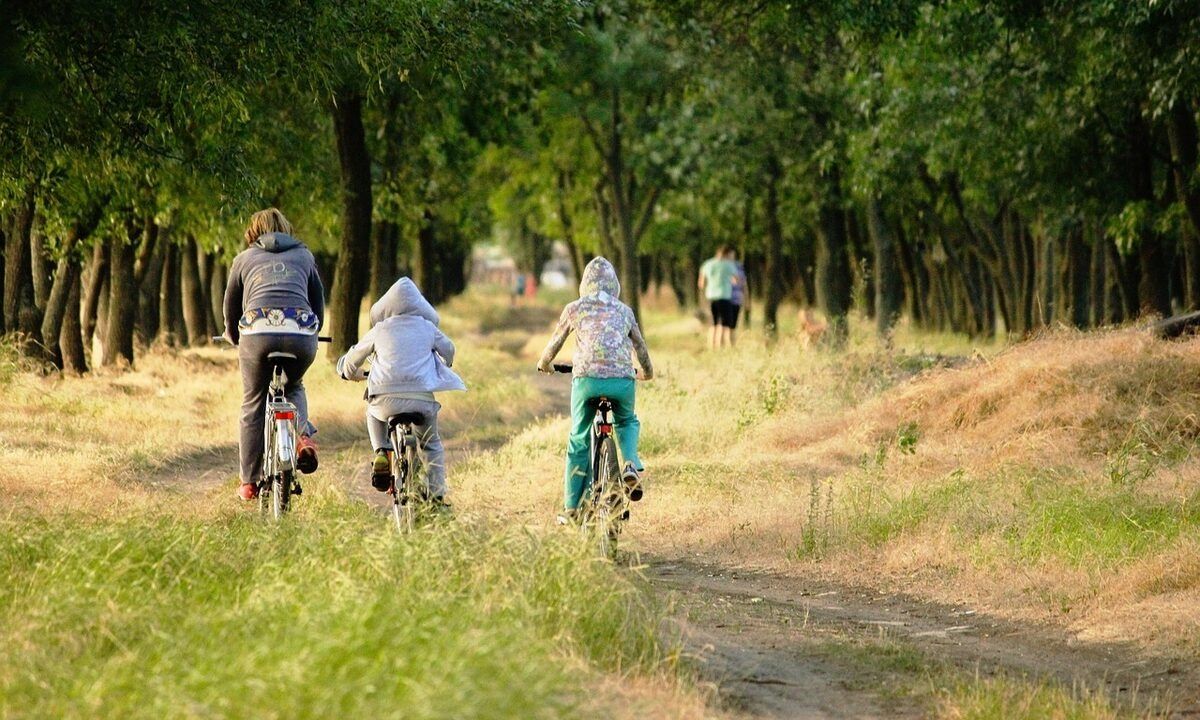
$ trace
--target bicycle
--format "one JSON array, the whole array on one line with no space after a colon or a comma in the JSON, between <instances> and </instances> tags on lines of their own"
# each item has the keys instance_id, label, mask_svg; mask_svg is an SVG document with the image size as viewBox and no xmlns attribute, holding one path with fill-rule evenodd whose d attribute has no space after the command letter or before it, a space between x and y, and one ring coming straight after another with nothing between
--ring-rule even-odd
<instances>
[{"instance_id":1,"label":"bicycle","mask_svg":"<svg viewBox=\"0 0 1200 720\"><path fill-rule=\"evenodd\" d=\"M426 484L417 482L417 478L421 478L422 467L417 450L418 441L413 426L425 424L426 420L422 413L404 412L388 418L388 433L392 448L391 461L391 484L387 492L392 500L393 517L401 533L412 533L416 528L417 518L420 508L429 503L430 495ZM369 377L370 371L364 371L363 378Z\"/></svg>"},{"instance_id":2,"label":"bicycle","mask_svg":"<svg viewBox=\"0 0 1200 720\"><path fill-rule=\"evenodd\" d=\"M579 508L578 521L582 532L590 537L600 555L606 557L614 557L616 550L617 538L629 516L630 499L621 472L612 419L613 403L609 398L602 396L596 399L596 409L592 427L590 450L591 484ZM556 363L551 366L556 373L571 374L574 366L566 363Z\"/></svg>"},{"instance_id":3,"label":"bicycle","mask_svg":"<svg viewBox=\"0 0 1200 720\"><path fill-rule=\"evenodd\" d=\"M295 354L284 352L271 352L266 356L272 362L272 373L265 406L263 457L263 477L257 481L259 511L264 517L269 516L278 522L291 508L292 497L301 495L304 489L296 479L296 445L299 434L297 426L297 410L295 405L286 399L287 376L279 361L298 359ZM228 343L228 339L223 336L213 336L212 341ZM332 342L332 337L318 336L318 342Z\"/></svg>"},{"instance_id":4,"label":"bicycle","mask_svg":"<svg viewBox=\"0 0 1200 720\"><path fill-rule=\"evenodd\" d=\"M416 527L418 508L428 500L428 490L416 480L421 476L421 465L417 452L417 440L413 426L424 424L425 420L423 414L407 412L390 417L388 421L388 430L393 450L391 460L392 482L388 492L392 499L394 517L400 532L413 532Z\"/></svg>"}]
</instances>

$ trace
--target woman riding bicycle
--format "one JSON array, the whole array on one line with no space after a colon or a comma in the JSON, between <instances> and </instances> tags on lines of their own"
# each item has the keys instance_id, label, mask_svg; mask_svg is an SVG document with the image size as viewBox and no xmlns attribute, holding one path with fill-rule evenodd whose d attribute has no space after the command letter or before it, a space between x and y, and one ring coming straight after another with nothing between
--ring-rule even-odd
<instances>
[{"instance_id":1,"label":"woman riding bicycle","mask_svg":"<svg viewBox=\"0 0 1200 720\"><path fill-rule=\"evenodd\" d=\"M317 431L308 420L308 409L302 378L315 359L325 306L324 291L312 253L292 235L291 224L277 208L270 208L253 214L244 234L246 249L237 255L231 266L223 304L226 339L239 348L239 362L243 383L243 399L239 441L241 486L238 494L245 500L256 499L263 466L263 427L266 396L275 364L287 374L286 399L296 405L301 436L297 447L296 468L307 474L317 469L317 448L310 436ZM270 353L283 353L290 357L269 358Z\"/></svg>"}]
</instances>

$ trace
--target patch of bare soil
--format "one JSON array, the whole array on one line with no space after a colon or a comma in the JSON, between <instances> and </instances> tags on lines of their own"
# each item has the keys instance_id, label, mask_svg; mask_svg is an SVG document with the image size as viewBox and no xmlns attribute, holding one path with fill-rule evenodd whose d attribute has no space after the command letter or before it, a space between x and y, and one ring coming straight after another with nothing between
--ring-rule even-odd
<instances>
[{"instance_id":1,"label":"patch of bare soil","mask_svg":"<svg viewBox=\"0 0 1200 720\"><path fill-rule=\"evenodd\" d=\"M699 659L702 674L718 684L720 697L733 709L755 716L784 718L889 717L921 714L913 699L878 692L887 668L875 664L849 661L832 648L859 639L887 638L907 644L927 657L984 677L1000 674L1056 682L1066 687L1101 691L1119 705L1152 711L1165 711L1169 717L1200 717L1200 662L1149 656L1128 645L1081 642L1060 628L1017 624L958 607L922 601L897 593L833 584L828 581L709 566L688 561L651 558L647 573L654 585L673 596L677 622L687 649Z\"/></svg>"}]
</instances>

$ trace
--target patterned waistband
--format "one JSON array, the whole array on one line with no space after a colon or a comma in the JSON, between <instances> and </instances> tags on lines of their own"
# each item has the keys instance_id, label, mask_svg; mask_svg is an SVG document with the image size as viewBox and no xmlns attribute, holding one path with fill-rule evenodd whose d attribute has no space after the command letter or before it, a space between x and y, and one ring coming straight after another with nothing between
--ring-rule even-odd
<instances>
[{"instance_id":1,"label":"patterned waistband","mask_svg":"<svg viewBox=\"0 0 1200 720\"><path fill-rule=\"evenodd\" d=\"M278 333L317 334L319 327L319 320L311 310L300 308L258 308L244 313L239 320L239 330L241 334Z\"/></svg>"}]
</instances>

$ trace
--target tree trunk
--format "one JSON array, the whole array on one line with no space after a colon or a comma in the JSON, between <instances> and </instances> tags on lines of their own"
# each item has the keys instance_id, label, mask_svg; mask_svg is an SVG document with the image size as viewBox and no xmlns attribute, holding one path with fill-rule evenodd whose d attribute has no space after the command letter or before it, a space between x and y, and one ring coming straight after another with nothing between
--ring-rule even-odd
<instances>
[{"instance_id":1,"label":"tree trunk","mask_svg":"<svg viewBox=\"0 0 1200 720\"><path fill-rule=\"evenodd\" d=\"M1106 307L1106 300L1108 284L1107 279L1107 255L1103 246L1103 237L1096 235L1092 240L1090 255L1091 256L1090 281L1091 306L1090 323L1092 327L1098 327L1106 324L1109 320Z\"/></svg>"},{"instance_id":2,"label":"tree trunk","mask_svg":"<svg viewBox=\"0 0 1200 720\"><path fill-rule=\"evenodd\" d=\"M143 265L139 275L135 261L135 273L139 279L139 291L136 330L136 338L144 347L152 344L158 337L161 319L159 296L166 259L170 245L164 236L165 230L156 230L156 241L148 259Z\"/></svg>"},{"instance_id":3,"label":"tree trunk","mask_svg":"<svg viewBox=\"0 0 1200 720\"><path fill-rule=\"evenodd\" d=\"M135 316L137 304L137 289L134 270L135 266L134 230L131 224L127 238L113 237L112 242L110 268L110 285L107 324L101 362L102 366L115 366L124 362L132 366L134 359L133 341Z\"/></svg>"},{"instance_id":4,"label":"tree trunk","mask_svg":"<svg viewBox=\"0 0 1200 720\"><path fill-rule=\"evenodd\" d=\"M180 255L180 287L183 318L186 331L186 343L191 346L205 345L208 339L208 326L209 304L205 301L199 265L199 249L194 237L189 234L179 249Z\"/></svg>"},{"instance_id":5,"label":"tree trunk","mask_svg":"<svg viewBox=\"0 0 1200 720\"><path fill-rule=\"evenodd\" d=\"M224 331L224 317L223 300L225 287L228 279L228 269L223 260L220 256L214 255L212 259L212 269L209 288L210 315L212 335L222 335Z\"/></svg>"},{"instance_id":6,"label":"tree trunk","mask_svg":"<svg viewBox=\"0 0 1200 720\"><path fill-rule=\"evenodd\" d=\"M371 167L362 120L363 99L357 92L339 92L332 108L336 148L339 159L343 209L341 243L336 265L331 300L333 310L330 331L333 337L330 359L337 358L358 341L359 312L368 274L362 271L369 261L372 209Z\"/></svg>"},{"instance_id":7,"label":"tree trunk","mask_svg":"<svg viewBox=\"0 0 1200 720\"><path fill-rule=\"evenodd\" d=\"M60 328L59 343L63 362L62 366L65 371L81 374L88 370L85 348L83 340L81 321L81 310L82 280L81 273L77 272L75 280L71 284L68 292L63 321Z\"/></svg>"},{"instance_id":8,"label":"tree trunk","mask_svg":"<svg viewBox=\"0 0 1200 720\"><path fill-rule=\"evenodd\" d=\"M165 346L172 347L178 346L184 338L186 331L181 331L181 322L182 310L179 295L180 282L179 261L179 246L173 243L166 243L164 249L158 296L159 316L159 339Z\"/></svg>"},{"instance_id":9,"label":"tree trunk","mask_svg":"<svg viewBox=\"0 0 1200 720\"><path fill-rule=\"evenodd\" d=\"M54 274L48 256L45 239L40 227L41 223L35 212L33 224L31 228L30 241L31 275L34 307L43 315L50 292Z\"/></svg>"},{"instance_id":10,"label":"tree trunk","mask_svg":"<svg viewBox=\"0 0 1200 720\"><path fill-rule=\"evenodd\" d=\"M879 198L872 193L867 199L867 222L874 248L874 281L875 296L874 301L877 331L882 336L886 336L899 315L902 300L901 275L898 265L894 237L885 219Z\"/></svg>"},{"instance_id":11,"label":"tree trunk","mask_svg":"<svg viewBox=\"0 0 1200 720\"><path fill-rule=\"evenodd\" d=\"M1169 286L1167 279L1169 269L1165 250L1159 233L1152 227L1145 227L1137 243L1137 251L1140 267L1138 286L1139 310L1143 313L1156 313L1165 317L1171 314ZM1152 140L1149 127L1139 111L1135 110L1131 114L1129 123L1130 137L1127 158L1128 166L1127 171L1130 184L1130 196L1133 200L1148 203L1154 203L1153 153Z\"/></svg>"},{"instance_id":12,"label":"tree trunk","mask_svg":"<svg viewBox=\"0 0 1200 720\"><path fill-rule=\"evenodd\" d=\"M418 230L417 241L414 246L413 259L413 281L430 302L435 304L440 301L435 280L435 268L436 218L431 209L427 207L424 211L421 225Z\"/></svg>"},{"instance_id":13,"label":"tree trunk","mask_svg":"<svg viewBox=\"0 0 1200 720\"><path fill-rule=\"evenodd\" d=\"M27 341L41 330L35 303L30 253L32 229L36 208L34 185L30 184L15 214L14 221L6 237L5 250L5 274L3 304L5 326L9 332L18 331L28 335Z\"/></svg>"},{"instance_id":14,"label":"tree trunk","mask_svg":"<svg viewBox=\"0 0 1200 720\"><path fill-rule=\"evenodd\" d=\"M1183 203L1195 235L1200 237L1200 186L1196 186L1196 177L1200 139L1192 109L1182 97L1173 106L1167 118L1168 138L1172 160L1172 172L1176 191L1179 199Z\"/></svg>"},{"instance_id":15,"label":"tree trunk","mask_svg":"<svg viewBox=\"0 0 1200 720\"><path fill-rule=\"evenodd\" d=\"M399 229L396 223L384 220L375 223L371 238L371 254L369 300L374 301L383 295L397 279L397 256Z\"/></svg>"},{"instance_id":16,"label":"tree trunk","mask_svg":"<svg viewBox=\"0 0 1200 720\"><path fill-rule=\"evenodd\" d=\"M65 235L60 259L45 302L40 334L47 359L55 363L60 369L64 368L60 340L71 293L76 292L76 315L78 315L78 290L73 289L80 284L81 269L77 249L93 232L100 222L104 202L97 202L74 222ZM74 323L80 323L77 316Z\"/></svg>"},{"instance_id":17,"label":"tree trunk","mask_svg":"<svg viewBox=\"0 0 1200 720\"><path fill-rule=\"evenodd\" d=\"M771 154L767 162L767 192L764 206L767 227L765 260L763 275L764 296L763 317L764 328L769 338L774 338L778 332L778 311L784 296L782 284L783 232L779 216L779 203L778 186L782 176L782 167L777 156Z\"/></svg>"},{"instance_id":18,"label":"tree trunk","mask_svg":"<svg viewBox=\"0 0 1200 720\"><path fill-rule=\"evenodd\" d=\"M1084 240L1082 226L1068 229L1066 241L1068 293L1071 310L1071 321L1076 328L1087 328L1090 317L1089 267L1091 259L1089 247Z\"/></svg>"},{"instance_id":19,"label":"tree trunk","mask_svg":"<svg viewBox=\"0 0 1200 720\"><path fill-rule=\"evenodd\" d=\"M82 339L85 347L90 348L98 325L99 311L109 272L111 249L111 241L106 238L99 238L94 243L92 257L87 269L87 278L82 300Z\"/></svg>"},{"instance_id":20,"label":"tree trunk","mask_svg":"<svg viewBox=\"0 0 1200 720\"><path fill-rule=\"evenodd\" d=\"M840 176L837 167L832 167L823 179L824 184L819 211L819 229L816 256L816 278L817 300L828 321L827 337L836 348L843 345L848 335L847 316L850 307L852 290L845 231L845 214L841 204Z\"/></svg>"},{"instance_id":21,"label":"tree trunk","mask_svg":"<svg viewBox=\"0 0 1200 720\"><path fill-rule=\"evenodd\" d=\"M620 274L622 287L628 288L624 301L632 308L636 320L640 323L640 266L637 260L638 255L637 238L634 233L633 222L632 194L627 186L623 153L620 94L614 88L612 95L609 156L608 161L609 183L613 190L614 208L621 240L621 261Z\"/></svg>"}]
</instances>

